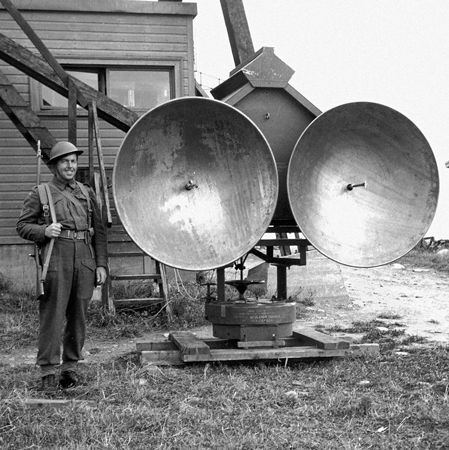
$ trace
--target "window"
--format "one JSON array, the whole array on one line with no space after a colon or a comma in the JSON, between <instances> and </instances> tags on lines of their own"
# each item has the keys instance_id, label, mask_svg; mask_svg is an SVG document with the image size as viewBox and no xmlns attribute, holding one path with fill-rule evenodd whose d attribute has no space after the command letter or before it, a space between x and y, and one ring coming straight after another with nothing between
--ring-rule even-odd
<instances>
[{"instance_id":1,"label":"window","mask_svg":"<svg viewBox=\"0 0 449 450\"><path fill-rule=\"evenodd\" d=\"M79 79L93 88L102 92L125 107L147 110L168 100L173 97L173 77L171 68L159 68L134 67L130 68L112 67L83 67L65 66L67 73ZM42 85L40 103L40 110L67 109L67 99L46 86Z\"/></svg>"},{"instance_id":2,"label":"window","mask_svg":"<svg viewBox=\"0 0 449 450\"><path fill-rule=\"evenodd\" d=\"M144 70L123 70L109 69L107 72L107 88L108 96L119 103L127 107L132 108L148 109L164 102L170 99L170 73L162 70L149 72Z\"/></svg>"}]
</instances>

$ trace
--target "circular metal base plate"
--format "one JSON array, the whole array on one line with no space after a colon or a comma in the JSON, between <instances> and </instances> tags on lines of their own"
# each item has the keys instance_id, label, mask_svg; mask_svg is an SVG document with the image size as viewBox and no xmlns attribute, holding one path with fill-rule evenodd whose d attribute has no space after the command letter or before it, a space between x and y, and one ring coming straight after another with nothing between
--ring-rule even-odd
<instances>
[{"instance_id":1,"label":"circular metal base plate","mask_svg":"<svg viewBox=\"0 0 449 450\"><path fill-rule=\"evenodd\" d=\"M225 303L207 303L205 306L206 319L210 321L213 325L213 336L225 339L236 339L250 341L276 339L292 335L292 326L296 319L296 303L290 303L281 302L273 303L256 303L256 304L241 302L227 302Z\"/></svg>"}]
</instances>

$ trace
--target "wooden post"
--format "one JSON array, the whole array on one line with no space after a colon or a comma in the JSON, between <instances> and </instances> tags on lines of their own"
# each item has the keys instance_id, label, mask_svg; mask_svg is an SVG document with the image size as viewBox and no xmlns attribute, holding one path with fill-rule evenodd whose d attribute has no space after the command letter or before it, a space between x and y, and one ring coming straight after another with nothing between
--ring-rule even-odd
<instances>
[{"instance_id":1,"label":"wooden post","mask_svg":"<svg viewBox=\"0 0 449 450\"><path fill-rule=\"evenodd\" d=\"M89 175L89 183L94 187L94 123L92 103L90 102L88 106L88 153Z\"/></svg>"},{"instance_id":2,"label":"wooden post","mask_svg":"<svg viewBox=\"0 0 449 450\"><path fill-rule=\"evenodd\" d=\"M169 299L169 288L167 280L166 270L165 265L155 260L157 270L161 277L160 289L163 291L159 294L164 298L164 301L167 317L169 324L173 322L173 313Z\"/></svg>"},{"instance_id":3,"label":"wooden post","mask_svg":"<svg viewBox=\"0 0 449 450\"><path fill-rule=\"evenodd\" d=\"M100 133L99 130L98 115L97 117L96 103L93 101L91 102L92 108L94 128L96 138L96 142L98 161L100 172L100 176L102 187L103 198L106 209L106 220L109 227L112 225L112 218L110 208L109 197L108 192L107 181L104 164Z\"/></svg>"},{"instance_id":4,"label":"wooden post","mask_svg":"<svg viewBox=\"0 0 449 450\"><path fill-rule=\"evenodd\" d=\"M77 92L76 87L71 79L69 77L68 82L68 141L77 146Z\"/></svg>"},{"instance_id":5,"label":"wooden post","mask_svg":"<svg viewBox=\"0 0 449 450\"><path fill-rule=\"evenodd\" d=\"M58 62L29 24L19 11L10 0L0 0L0 1L23 31L61 80L68 89L70 77ZM83 107L87 107L87 100L81 92L78 92L77 99ZM78 90L76 85L74 89Z\"/></svg>"},{"instance_id":6,"label":"wooden post","mask_svg":"<svg viewBox=\"0 0 449 450\"><path fill-rule=\"evenodd\" d=\"M254 53L254 48L242 0L220 0L226 26L230 43L235 65L238 66L244 61L252 57Z\"/></svg>"}]
</instances>

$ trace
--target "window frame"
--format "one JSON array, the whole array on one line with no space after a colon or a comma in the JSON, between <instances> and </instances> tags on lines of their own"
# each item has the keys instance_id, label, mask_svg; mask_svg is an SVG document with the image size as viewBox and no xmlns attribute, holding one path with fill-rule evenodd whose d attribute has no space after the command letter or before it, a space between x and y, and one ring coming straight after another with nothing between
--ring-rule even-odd
<instances>
[{"instance_id":1,"label":"window frame","mask_svg":"<svg viewBox=\"0 0 449 450\"><path fill-rule=\"evenodd\" d=\"M181 96L181 71L182 59L146 60L131 60L121 61L106 59L98 59L58 58L58 62L64 67L68 69L99 69L104 71L104 88L107 89L108 82L107 73L109 69L126 70L166 70L169 72L170 84L170 99L176 98ZM50 107L42 108L42 92L41 88L42 84L36 80L30 77L30 96L31 108L40 116L68 116L68 109L65 107ZM82 108L78 108L78 116L87 116L87 111ZM135 108L129 108L137 113L146 111L149 109ZM100 75L99 84L100 90L102 81Z\"/></svg>"}]
</instances>

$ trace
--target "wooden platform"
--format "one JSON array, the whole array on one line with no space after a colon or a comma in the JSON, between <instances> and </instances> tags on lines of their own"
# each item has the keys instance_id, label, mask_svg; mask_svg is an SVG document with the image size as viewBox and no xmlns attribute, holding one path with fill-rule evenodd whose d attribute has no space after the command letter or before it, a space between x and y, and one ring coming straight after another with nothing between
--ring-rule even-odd
<instances>
[{"instance_id":1,"label":"wooden platform","mask_svg":"<svg viewBox=\"0 0 449 450\"><path fill-rule=\"evenodd\" d=\"M231 361L277 360L298 359L310 359L342 357L352 355L374 354L379 352L379 344L366 344L354 345L345 340L309 329L304 329L294 332L292 336L271 342L267 341L259 342L255 341L245 342L214 338L199 338L191 332L172 332L167 339L162 337L148 342L137 342L136 347L141 356L141 362L162 365L179 365L191 362Z\"/></svg>"}]
</instances>

